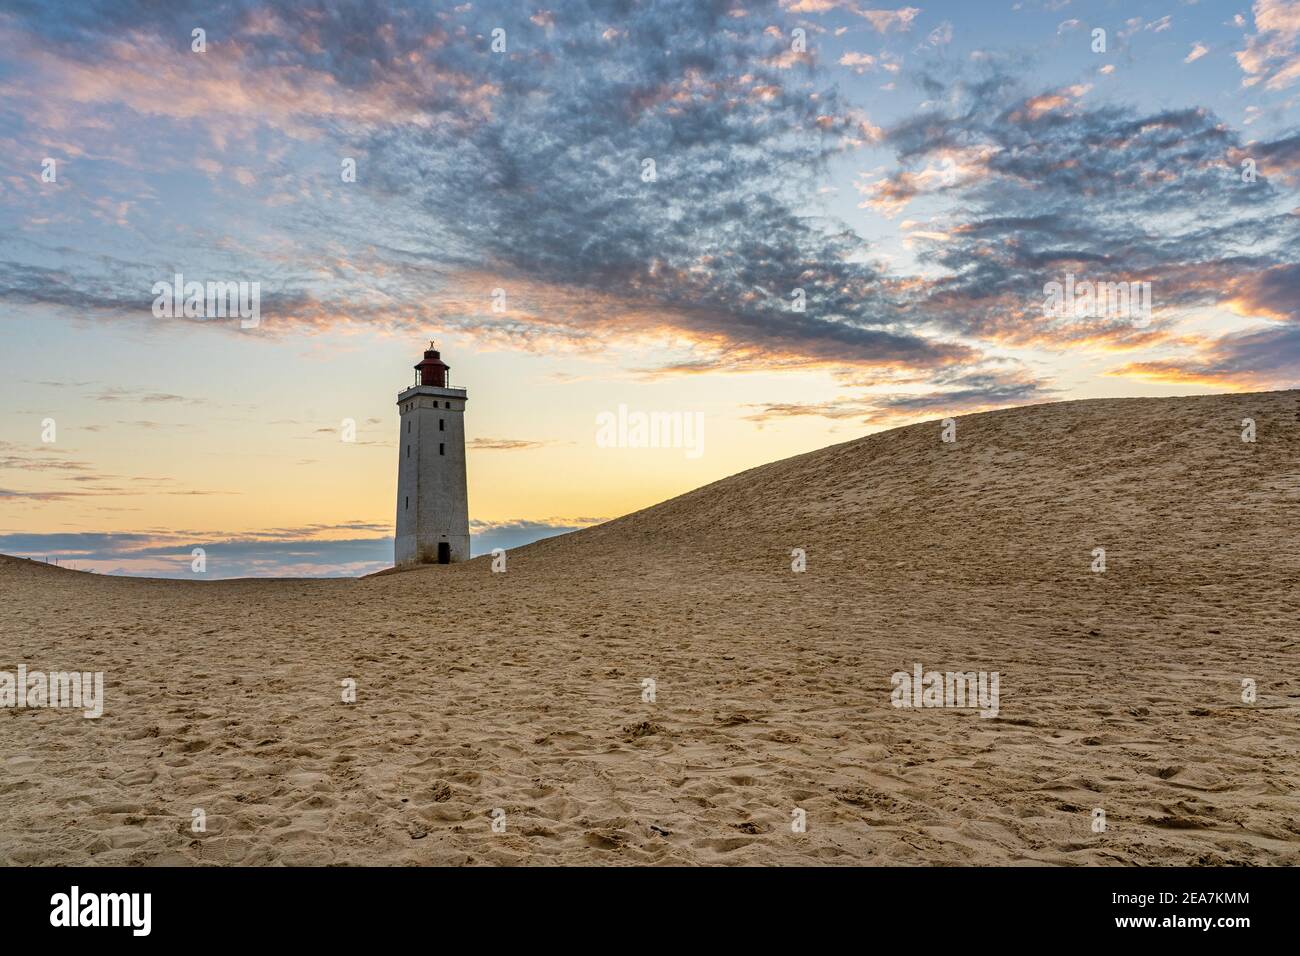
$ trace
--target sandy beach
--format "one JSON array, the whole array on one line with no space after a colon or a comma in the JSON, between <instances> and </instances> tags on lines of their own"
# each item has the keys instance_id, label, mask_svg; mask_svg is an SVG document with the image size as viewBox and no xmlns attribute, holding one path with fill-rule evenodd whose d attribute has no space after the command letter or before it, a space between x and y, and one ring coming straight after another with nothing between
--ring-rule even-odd
<instances>
[{"instance_id":1,"label":"sandy beach","mask_svg":"<svg viewBox=\"0 0 1300 956\"><path fill-rule=\"evenodd\" d=\"M938 421L895 429L745 472L616 521L509 552L505 574L491 571L491 557L356 580L183 581L112 578L0 558L0 667L104 672L104 715L17 706L0 713L0 864L259 865L772 864L1171 865L1300 863L1300 547L1300 393L1292 391L1166 399L1088 400L960 417L954 443L942 443ZM993 719L969 709L892 707L891 674L925 670L998 672L1001 702ZM1257 422L1255 443L1240 440L1245 417ZM806 571L791 571L793 549L806 551ZM1094 548L1105 548L1105 573L1093 572Z\"/></svg>"}]
</instances>

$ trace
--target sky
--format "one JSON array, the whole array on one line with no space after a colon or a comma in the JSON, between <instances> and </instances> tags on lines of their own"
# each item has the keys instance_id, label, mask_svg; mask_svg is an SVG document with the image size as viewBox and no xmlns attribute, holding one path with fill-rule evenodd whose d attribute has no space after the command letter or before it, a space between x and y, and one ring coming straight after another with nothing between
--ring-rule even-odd
<instances>
[{"instance_id":1,"label":"sky","mask_svg":"<svg viewBox=\"0 0 1300 956\"><path fill-rule=\"evenodd\" d=\"M357 575L391 565L397 467L397 398L431 339L466 390L470 514L476 555L626 514L747 468L897 425L1043 401L1291 388L1300 373L1300 0L1026 0L873 5L846 0L494 3L0 2L0 551L107 573L194 577L193 548L205 550L203 577ZM599 440L598 421L622 409L702 421L699 446L646 448ZM162 308L160 285L184 281L246 283L255 317ZM1121 283L1132 299L1078 298L1082 284ZM1047 308L1053 282L1076 293L1066 311Z\"/></svg>"}]
</instances>

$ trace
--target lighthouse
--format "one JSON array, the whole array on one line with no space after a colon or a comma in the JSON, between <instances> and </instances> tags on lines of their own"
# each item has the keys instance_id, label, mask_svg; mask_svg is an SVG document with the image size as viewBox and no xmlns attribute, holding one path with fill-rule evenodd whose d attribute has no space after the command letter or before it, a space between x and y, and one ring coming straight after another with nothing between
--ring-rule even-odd
<instances>
[{"instance_id":1,"label":"lighthouse","mask_svg":"<svg viewBox=\"0 0 1300 956\"><path fill-rule=\"evenodd\" d=\"M468 560L470 556L464 428L463 418L468 391L448 385L448 366L442 360L432 341L417 366L415 384L398 394L399 420L399 461L396 516L395 567L432 563L444 564Z\"/></svg>"}]
</instances>

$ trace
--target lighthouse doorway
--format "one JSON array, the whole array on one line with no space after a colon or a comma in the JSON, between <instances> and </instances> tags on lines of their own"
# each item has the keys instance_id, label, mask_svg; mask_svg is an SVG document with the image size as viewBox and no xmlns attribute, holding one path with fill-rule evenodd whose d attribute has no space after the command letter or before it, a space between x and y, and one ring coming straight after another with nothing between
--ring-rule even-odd
<instances>
[{"instance_id":1,"label":"lighthouse doorway","mask_svg":"<svg viewBox=\"0 0 1300 956\"><path fill-rule=\"evenodd\" d=\"M449 564L451 560L450 546L449 542L438 542L437 563L442 564Z\"/></svg>"}]
</instances>

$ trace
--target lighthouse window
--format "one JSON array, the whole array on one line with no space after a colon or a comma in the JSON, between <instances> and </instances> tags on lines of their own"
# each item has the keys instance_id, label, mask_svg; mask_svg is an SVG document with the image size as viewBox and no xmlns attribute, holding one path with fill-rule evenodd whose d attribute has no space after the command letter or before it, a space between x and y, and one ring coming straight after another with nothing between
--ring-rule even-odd
<instances>
[{"instance_id":1,"label":"lighthouse window","mask_svg":"<svg viewBox=\"0 0 1300 956\"><path fill-rule=\"evenodd\" d=\"M450 402L446 402L445 401L444 406L447 410L451 408Z\"/></svg>"},{"instance_id":2,"label":"lighthouse window","mask_svg":"<svg viewBox=\"0 0 1300 956\"><path fill-rule=\"evenodd\" d=\"M408 434L410 433L411 429L411 422L408 420L407 426L408 424L407 430Z\"/></svg>"},{"instance_id":3,"label":"lighthouse window","mask_svg":"<svg viewBox=\"0 0 1300 956\"><path fill-rule=\"evenodd\" d=\"M408 444L406 451L406 456L409 460L410 456L411 446Z\"/></svg>"},{"instance_id":4,"label":"lighthouse window","mask_svg":"<svg viewBox=\"0 0 1300 956\"><path fill-rule=\"evenodd\" d=\"M409 496L405 496L405 503L404 508L409 511Z\"/></svg>"},{"instance_id":5,"label":"lighthouse window","mask_svg":"<svg viewBox=\"0 0 1300 956\"><path fill-rule=\"evenodd\" d=\"M444 419L440 419L440 426L439 424L440 431L445 430L445 421Z\"/></svg>"},{"instance_id":6,"label":"lighthouse window","mask_svg":"<svg viewBox=\"0 0 1300 956\"><path fill-rule=\"evenodd\" d=\"M445 444L440 442L439 449L439 455L445 455Z\"/></svg>"}]
</instances>

